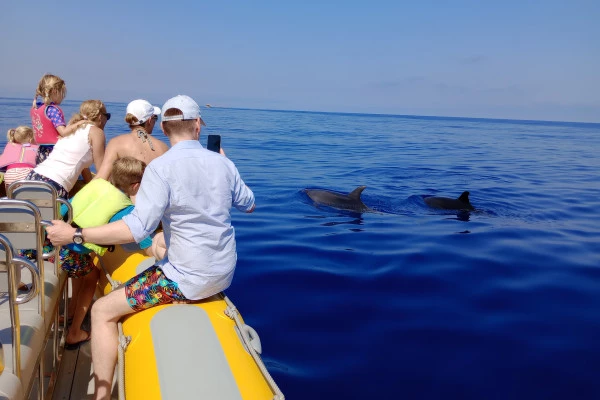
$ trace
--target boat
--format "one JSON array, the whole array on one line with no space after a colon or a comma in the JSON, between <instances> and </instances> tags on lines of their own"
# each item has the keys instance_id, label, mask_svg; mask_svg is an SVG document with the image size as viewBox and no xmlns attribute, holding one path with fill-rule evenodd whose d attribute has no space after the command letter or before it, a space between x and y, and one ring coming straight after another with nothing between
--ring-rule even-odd
<instances>
[{"instance_id":1,"label":"boat","mask_svg":"<svg viewBox=\"0 0 600 400\"><path fill-rule=\"evenodd\" d=\"M157 306L125 317L120 324L120 345L123 350L120 355L118 369L125 387L119 389L127 400L154 399L216 398L221 399L274 399L283 400L284 396L268 372L260 357L261 345L259 337L255 330L245 324L237 308L223 292L209 298L189 304L173 304ZM105 270L104 293L108 293L115 287L153 265L156 260L140 252L127 253L121 246L115 246L114 251L106 253L101 259L96 256L96 261Z\"/></svg>"},{"instance_id":2,"label":"boat","mask_svg":"<svg viewBox=\"0 0 600 400\"><path fill-rule=\"evenodd\" d=\"M188 304L174 304L158 306L124 317L119 324L119 341L116 391L120 400L206 398L231 399L268 399L283 400L284 396L267 370L261 358L261 344L257 332L246 324L236 307L223 292L206 299ZM8 190L8 198L0 199L0 265L5 271L0 267L0 323L4 329L0 329L0 399L15 400L38 398L82 398L57 392L65 387L71 388L71 382L63 383L66 378L62 362L70 357L64 350L65 322L59 324L60 309L65 309L68 296L67 280L56 262L49 262L49 255L42 253L43 221L57 218L58 205L64 204L52 187L41 182L21 183L20 190ZM121 283L154 264L155 260L140 251L129 252L117 244L113 250L93 260L105 273L99 284L98 296L105 295ZM29 293L18 295L16 288L21 268L28 269L22 278L30 284ZM19 248L37 248L39 257L30 261L16 255ZM89 386L90 373L85 371L84 376Z\"/></svg>"}]
</instances>

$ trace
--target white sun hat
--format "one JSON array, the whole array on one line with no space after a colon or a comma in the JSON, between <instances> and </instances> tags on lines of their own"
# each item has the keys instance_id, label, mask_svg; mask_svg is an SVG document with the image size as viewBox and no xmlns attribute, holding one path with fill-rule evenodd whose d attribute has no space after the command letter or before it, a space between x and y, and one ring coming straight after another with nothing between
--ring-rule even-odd
<instances>
[{"instance_id":1,"label":"white sun hat","mask_svg":"<svg viewBox=\"0 0 600 400\"><path fill-rule=\"evenodd\" d=\"M138 120L138 126L144 123L153 116L156 115L156 116L160 115L161 111L159 107L154 106L147 101L142 99L138 99L131 102L127 105L126 113L134 115Z\"/></svg>"}]
</instances>

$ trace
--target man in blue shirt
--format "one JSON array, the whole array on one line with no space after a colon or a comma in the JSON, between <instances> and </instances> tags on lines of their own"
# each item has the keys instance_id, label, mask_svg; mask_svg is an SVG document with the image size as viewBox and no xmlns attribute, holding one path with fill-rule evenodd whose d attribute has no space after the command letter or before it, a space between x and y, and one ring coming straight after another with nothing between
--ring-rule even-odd
<instances>
[{"instance_id":1,"label":"man in blue shirt","mask_svg":"<svg viewBox=\"0 0 600 400\"><path fill-rule=\"evenodd\" d=\"M163 106L161 126L171 145L170 149L147 166L138 192L134 211L119 221L98 227L77 230L61 221L53 221L53 226L47 228L48 236L55 245L84 241L99 244L116 244L142 240L154 231L162 220L167 256L152 267L130 280L121 288L98 300L92 310L92 357L95 375L96 399L109 399L114 368L116 363L118 338L117 323L122 316L157 305L178 301L200 300L225 290L231 283L237 259L234 229L231 224L230 210L232 206L244 212L254 212L254 193L244 184L234 163L222 155L203 148L198 140L203 122L197 103L188 96L179 95L168 100Z\"/></svg>"}]
</instances>

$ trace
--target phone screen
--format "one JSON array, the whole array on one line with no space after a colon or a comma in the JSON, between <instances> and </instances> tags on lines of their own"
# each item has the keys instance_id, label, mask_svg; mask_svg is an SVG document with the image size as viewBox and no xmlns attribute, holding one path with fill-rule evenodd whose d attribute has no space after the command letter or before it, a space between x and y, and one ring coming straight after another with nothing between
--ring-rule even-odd
<instances>
[{"instance_id":1,"label":"phone screen","mask_svg":"<svg viewBox=\"0 0 600 400\"><path fill-rule=\"evenodd\" d=\"M207 144L207 149L218 153L220 152L221 136L219 135L208 135Z\"/></svg>"}]
</instances>

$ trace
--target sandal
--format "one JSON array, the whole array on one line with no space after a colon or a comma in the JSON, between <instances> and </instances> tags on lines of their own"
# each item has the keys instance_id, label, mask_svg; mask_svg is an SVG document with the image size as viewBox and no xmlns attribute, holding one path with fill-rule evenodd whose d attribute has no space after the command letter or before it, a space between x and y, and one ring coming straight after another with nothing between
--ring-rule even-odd
<instances>
[{"instance_id":1,"label":"sandal","mask_svg":"<svg viewBox=\"0 0 600 400\"><path fill-rule=\"evenodd\" d=\"M65 342L65 344L64 348L67 350L75 350L79 349L80 346L90 341L91 339L91 334L90 332L86 332L88 333L87 338L83 340L78 342L70 343Z\"/></svg>"}]
</instances>

